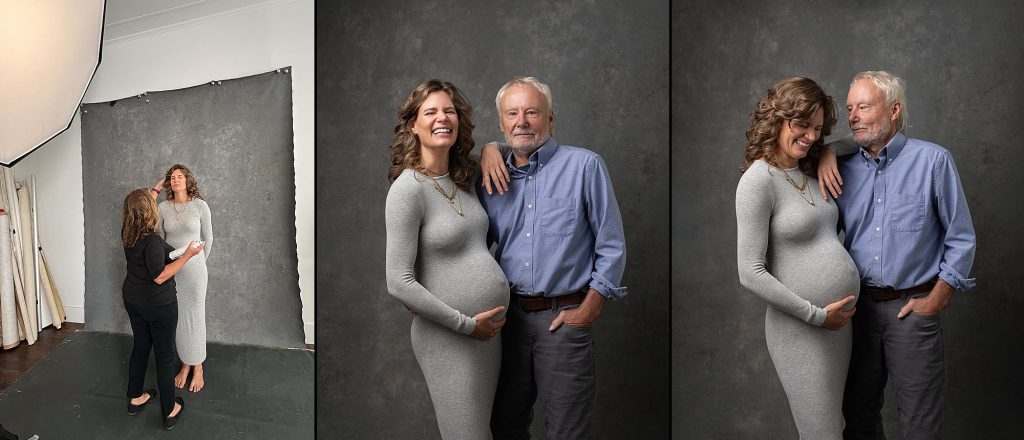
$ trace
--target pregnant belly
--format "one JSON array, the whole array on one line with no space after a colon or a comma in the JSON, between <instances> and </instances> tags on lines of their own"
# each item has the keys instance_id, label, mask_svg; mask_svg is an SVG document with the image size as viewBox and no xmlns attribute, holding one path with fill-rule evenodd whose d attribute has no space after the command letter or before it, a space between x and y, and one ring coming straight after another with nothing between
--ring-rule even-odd
<instances>
[{"instance_id":1,"label":"pregnant belly","mask_svg":"<svg viewBox=\"0 0 1024 440\"><path fill-rule=\"evenodd\" d=\"M488 259L464 264L450 264L443 270L425 270L425 274L421 278L421 283L443 302L465 314L471 316L498 306L508 306L509 290L506 278L500 268L494 260L488 256Z\"/></svg>"},{"instance_id":2,"label":"pregnant belly","mask_svg":"<svg viewBox=\"0 0 1024 440\"><path fill-rule=\"evenodd\" d=\"M774 266L773 275L798 295L816 305L822 307L850 295L857 296L859 292L860 278L856 267L850 256L837 240L834 244L810 251L804 251L786 258L776 258L778 264Z\"/></svg>"}]
</instances>

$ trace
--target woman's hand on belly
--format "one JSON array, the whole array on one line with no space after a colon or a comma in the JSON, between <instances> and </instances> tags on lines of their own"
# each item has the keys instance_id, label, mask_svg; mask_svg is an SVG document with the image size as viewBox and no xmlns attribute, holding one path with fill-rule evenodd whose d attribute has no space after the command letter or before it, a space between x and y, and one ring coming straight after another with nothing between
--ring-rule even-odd
<instances>
[{"instance_id":1,"label":"woman's hand on belly","mask_svg":"<svg viewBox=\"0 0 1024 440\"><path fill-rule=\"evenodd\" d=\"M474 330L469 336L482 341L487 341L496 335L507 321L503 316L500 320L493 320L494 316L506 310L504 306L499 306L489 310L478 314L473 317L476 323Z\"/></svg>"},{"instance_id":2,"label":"woman's hand on belly","mask_svg":"<svg viewBox=\"0 0 1024 440\"><path fill-rule=\"evenodd\" d=\"M855 300L856 296L850 295L840 300L830 304L825 307L827 315L826 320L822 323L821 327L831 330L837 330L844 326L855 313L855 306L848 311L843 311L844 307Z\"/></svg>"}]
</instances>

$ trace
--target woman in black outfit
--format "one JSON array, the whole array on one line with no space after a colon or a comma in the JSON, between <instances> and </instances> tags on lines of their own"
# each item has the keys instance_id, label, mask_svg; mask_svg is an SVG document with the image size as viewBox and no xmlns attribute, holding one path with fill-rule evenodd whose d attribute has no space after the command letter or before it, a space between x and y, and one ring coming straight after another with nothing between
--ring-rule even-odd
<instances>
[{"instance_id":1,"label":"woman in black outfit","mask_svg":"<svg viewBox=\"0 0 1024 440\"><path fill-rule=\"evenodd\" d=\"M153 194L145 189L136 189L125 198L121 233L127 265L127 273L122 289L124 304L129 317L133 333L133 347L129 363L128 400L128 413L133 416L158 394L155 390L142 391L150 350L154 351L156 359L157 377L164 429L173 428L184 407L183 399L174 395L174 372L175 334L178 314L174 275L184 266L187 261L202 250L204 243L196 246L191 241L180 258L173 260L168 255L174 249L164 241L158 232L159 216Z\"/></svg>"}]
</instances>

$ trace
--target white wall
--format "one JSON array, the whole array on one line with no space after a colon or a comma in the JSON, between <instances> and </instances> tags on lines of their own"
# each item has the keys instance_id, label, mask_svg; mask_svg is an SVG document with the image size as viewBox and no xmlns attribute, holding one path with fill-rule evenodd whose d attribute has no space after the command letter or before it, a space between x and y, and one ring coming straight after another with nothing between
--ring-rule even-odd
<instances>
[{"instance_id":1,"label":"white wall","mask_svg":"<svg viewBox=\"0 0 1024 440\"><path fill-rule=\"evenodd\" d=\"M178 89L208 82L262 73L279 67L292 66L294 151L296 188L296 225L299 281L306 344L314 343L314 147L314 0L268 0L214 14L104 41L102 61L86 95L85 102L102 102L132 96L147 91ZM18 180L34 174L37 182L37 205L40 237L70 321L84 323L84 224L80 122L76 119L71 128L14 166Z\"/></svg>"},{"instance_id":2,"label":"white wall","mask_svg":"<svg viewBox=\"0 0 1024 440\"><path fill-rule=\"evenodd\" d=\"M13 168L16 180L28 181L31 175L36 175L36 187L38 235L66 313L67 321L84 323L84 213L82 184L81 129L80 118L76 116L66 131L26 157ZM44 310L44 325L51 323L48 310ZM40 298L40 307L46 308L46 298Z\"/></svg>"}]
</instances>

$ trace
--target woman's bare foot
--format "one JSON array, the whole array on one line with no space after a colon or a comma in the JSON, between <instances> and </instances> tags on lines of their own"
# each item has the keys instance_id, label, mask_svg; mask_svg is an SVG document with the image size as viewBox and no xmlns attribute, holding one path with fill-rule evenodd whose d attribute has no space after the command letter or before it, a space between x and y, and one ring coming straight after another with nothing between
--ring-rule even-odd
<instances>
[{"instance_id":1,"label":"woman's bare foot","mask_svg":"<svg viewBox=\"0 0 1024 440\"><path fill-rule=\"evenodd\" d=\"M176 416L180 413L181 407L181 405L176 402L172 411L168 417L172 417Z\"/></svg>"},{"instance_id":2,"label":"woman's bare foot","mask_svg":"<svg viewBox=\"0 0 1024 440\"><path fill-rule=\"evenodd\" d=\"M149 401L152 397L148 392L144 392L141 396L131 399L131 404L134 405L138 406L144 404Z\"/></svg>"},{"instance_id":3,"label":"woman's bare foot","mask_svg":"<svg viewBox=\"0 0 1024 440\"><path fill-rule=\"evenodd\" d=\"M191 383L189 387L189 391L194 392L199 392L203 388L204 384L203 372L203 368L202 364L199 364L194 367L193 376Z\"/></svg>"},{"instance_id":4,"label":"woman's bare foot","mask_svg":"<svg viewBox=\"0 0 1024 440\"><path fill-rule=\"evenodd\" d=\"M183 363L182 367L179 372L175 377L174 384L176 388L183 389L186 382L190 367L188 364Z\"/></svg>"}]
</instances>

